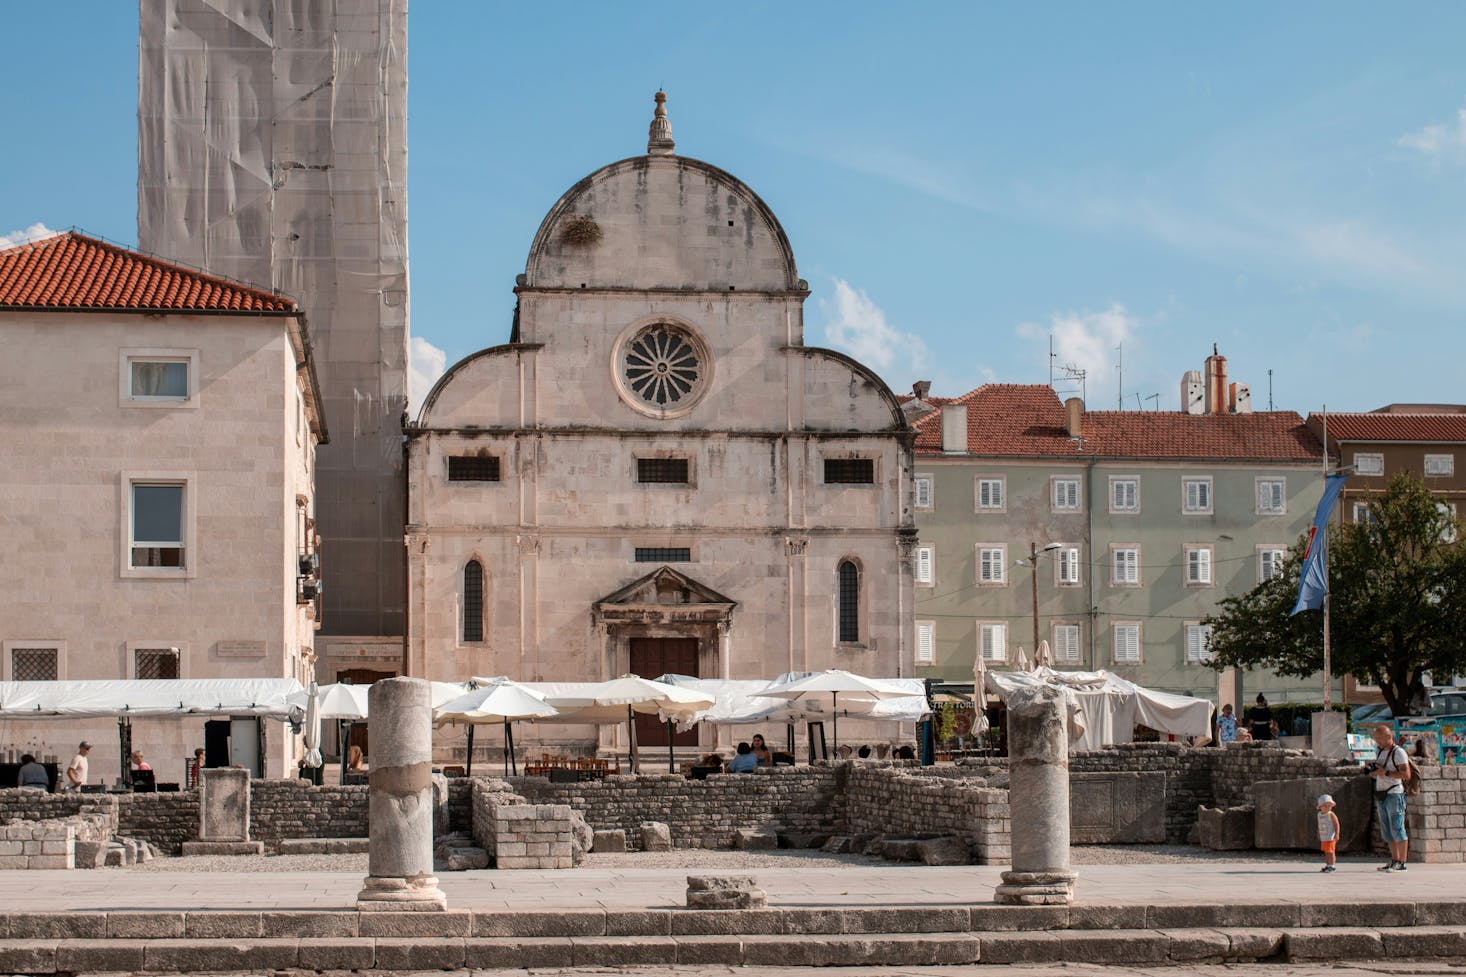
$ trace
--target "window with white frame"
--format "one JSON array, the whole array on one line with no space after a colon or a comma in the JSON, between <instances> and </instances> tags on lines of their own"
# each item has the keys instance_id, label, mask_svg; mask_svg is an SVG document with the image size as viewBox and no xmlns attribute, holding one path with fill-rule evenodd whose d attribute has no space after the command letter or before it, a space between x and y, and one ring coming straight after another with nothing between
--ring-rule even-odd
<instances>
[{"instance_id":1,"label":"window with white frame","mask_svg":"<svg viewBox=\"0 0 1466 977\"><path fill-rule=\"evenodd\" d=\"M1007 625L1003 623L990 622L979 624L979 632L980 650L983 660L987 662L1004 662L1008 659L1006 640Z\"/></svg>"},{"instance_id":2,"label":"window with white frame","mask_svg":"<svg viewBox=\"0 0 1466 977\"><path fill-rule=\"evenodd\" d=\"M1076 585L1081 583L1080 550L1076 547L1063 547L1057 551L1055 560L1056 572L1056 582L1060 585Z\"/></svg>"},{"instance_id":3,"label":"window with white frame","mask_svg":"<svg viewBox=\"0 0 1466 977\"><path fill-rule=\"evenodd\" d=\"M1080 510L1079 493L1080 485L1079 480L1070 478L1054 478L1051 483L1051 491L1052 507L1054 511L1076 511Z\"/></svg>"},{"instance_id":4,"label":"window with white frame","mask_svg":"<svg viewBox=\"0 0 1466 977\"><path fill-rule=\"evenodd\" d=\"M1424 475L1429 476L1452 476L1454 472L1454 456L1450 454L1425 454L1424 459Z\"/></svg>"},{"instance_id":5,"label":"window with white frame","mask_svg":"<svg viewBox=\"0 0 1466 977\"><path fill-rule=\"evenodd\" d=\"M126 551L123 567L127 575L177 575L190 567L188 532L191 524L187 480L132 475L124 480L125 531Z\"/></svg>"},{"instance_id":6,"label":"window with white frame","mask_svg":"<svg viewBox=\"0 0 1466 977\"><path fill-rule=\"evenodd\" d=\"M1139 623L1116 623L1112 625L1112 662L1119 664L1129 664L1141 662L1140 645L1140 635L1141 627Z\"/></svg>"},{"instance_id":7,"label":"window with white frame","mask_svg":"<svg viewBox=\"0 0 1466 977\"><path fill-rule=\"evenodd\" d=\"M1382 475L1384 467L1384 457L1382 453L1354 453L1353 458L1353 467L1356 474L1361 475Z\"/></svg>"},{"instance_id":8,"label":"window with white frame","mask_svg":"<svg viewBox=\"0 0 1466 977\"><path fill-rule=\"evenodd\" d=\"M933 476L920 474L914 477L914 505L916 509L927 510L933 508Z\"/></svg>"},{"instance_id":9,"label":"window with white frame","mask_svg":"<svg viewBox=\"0 0 1466 977\"><path fill-rule=\"evenodd\" d=\"M1212 512L1212 478L1208 475L1183 478L1183 512L1190 514L1206 514Z\"/></svg>"},{"instance_id":10,"label":"window with white frame","mask_svg":"<svg viewBox=\"0 0 1466 977\"><path fill-rule=\"evenodd\" d=\"M1203 545L1184 547L1186 582L1188 586L1209 586L1213 583L1212 564L1213 551L1211 546Z\"/></svg>"},{"instance_id":11,"label":"window with white frame","mask_svg":"<svg viewBox=\"0 0 1466 977\"><path fill-rule=\"evenodd\" d=\"M1006 545L996 545L978 544L978 583L982 585L1002 585L1006 583Z\"/></svg>"},{"instance_id":12,"label":"window with white frame","mask_svg":"<svg viewBox=\"0 0 1466 977\"><path fill-rule=\"evenodd\" d=\"M929 665L934 663L934 639L935 623L931 621L916 621L915 663Z\"/></svg>"},{"instance_id":13,"label":"window with white frame","mask_svg":"<svg viewBox=\"0 0 1466 977\"><path fill-rule=\"evenodd\" d=\"M1138 512L1140 507L1139 488L1139 479L1132 477L1110 477L1110 511L1114 513L1131 513Z\"/></svg>"},{"instance_id":14,"label":"window with white frame","mask_svg":"<svg viewBox=\"0 0 1466 977\"><path fill-rule=\"evenodd\" d=\"M10 681L57 681L64 678L62 667L64 643L59 641L22 640L4 643L4 679Z\"/></svg>"},{"instance_id":15,"label":"window with white frame","mask_svg":"<svg viewBox=\"0 0 1466 977\"><path fill-rule=\"evenodd\" d=\"M120 351L120 401L125 406L180 407L197 406L199 352L191 349L129 348Z\"/></svg>"},{"instance_id":16,"label":"window with white frame","mask_svg":"<svg viewBox=\"0 0 1466 977\"><path fill-rule=\"evenodd\" d=\"M1117 586L1139 586L1141 582L1139 561L1140 551L1138 546L1117 546L1112 548L1112 583Z\"/></svg>"},{"instance_id":17,"label":"window with white frame","mask_svg":"<svg viewBox=\"0 0 1466 977\"><path fill-rule=\"evenodd\" d=\"M1373 522L1373 516L1368 502L1354 502L1352 508L1352 522L1356 524L1368 524Z\"/></svg>"},{"instance_id":18,"label":"window with white frame","mask_svg":"<svg viewBox=\"0 0 1466 977\"><path fill-rule=\"evenodd\" d=\"M1256 510L1257 514L1273 515L1286 513L1286 480L1278 478L1258 478L1256 482Z\"/></svg>"},{"instance_id":19,"label":"window with white frame","mask_svg":"<svg viewBox=\"0 0 1466 977\"><path fill-rule=\"evenodd\" d=\"M1211 643L1212 629L1210 625L1198 623L1186 623L1184 630L1184 654L1186 663L1205 663L1211 661Z\"/></svg>"},{"instance_id":20,"label":"window with white frame","mask_svg":"<svg viewBox=\"0 0 1466 977\"><path fill-rule=\"evenodd\" d=\"M1263 583L1282 575L1286 554L1285 548L1278 546L1263 546L1258 549L1258 582Z\"/></svg>"},{"instance_id":21,"label":"window with white frame","mask_svg":"<svg viewBox=\"0 0 1466 977\"><path fill-rule=\"evenodd\" d=\"M920 546L915 549L914 566L915 584L922 586L932 586L934 582L934 548L929 546Z\"/></svg>"},{"instance_id":22,"label":"window with white frame","mask_svg":"<svg viewBox=\"0 0 1466 977\"><path fill-rule=\"evenodd\" d=\"M1079 624L1063 623L1056 623L1052 626L1054 655L1055 663L1076 664L1081 661L1080 642L1080 628Z\"/></svg>"},{"instance_id":23,"label":"window with white frame","mask_svg":"<svg viewBox=\"0 0 1466 977\"><path fill-rule=\"evenodd\" d=\"M976 480L976 495L977 509L981 511L1001 511L1005 509L1005 477L981 477Z\"/></svg>"}]
</instances>

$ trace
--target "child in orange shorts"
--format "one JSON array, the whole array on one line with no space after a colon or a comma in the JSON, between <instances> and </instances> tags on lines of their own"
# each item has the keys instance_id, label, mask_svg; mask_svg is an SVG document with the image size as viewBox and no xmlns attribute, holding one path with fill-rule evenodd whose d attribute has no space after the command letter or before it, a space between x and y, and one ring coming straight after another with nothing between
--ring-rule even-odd
<instances>
[{"instance_id":1,"label":"child in orange shorts","mask_svg":"<svg viewBox=\"0 0 1466 977\"><path fill-rule=\"evenodd\" d=\"M1328 873L1336 871L1336 848L1340 832L1340 821L1334 812L1335 802L1329 794L1322 794L1317 801L1317 823L1321 849L1326 860L1321 872Z\"/></svg>"}]
</instances>

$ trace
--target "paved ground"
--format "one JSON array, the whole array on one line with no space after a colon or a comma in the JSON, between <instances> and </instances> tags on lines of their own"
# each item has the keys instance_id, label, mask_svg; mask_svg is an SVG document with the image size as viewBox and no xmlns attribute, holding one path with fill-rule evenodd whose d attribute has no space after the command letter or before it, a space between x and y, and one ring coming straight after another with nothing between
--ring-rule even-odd
<instances>
[{"instance_id":1,"label":"paved ground","mask_svg":"<svg viewBox=\"0 0 1466 977\"><path fill-rule=\"evenodd\" d=\"M844 968L820 971L835 977L1182 977L1256 977L1260 974L1272 977L1461 977L1466 974L1466 963L1458 965L1412 960L1408 962L1373 962L1308 965L1276 964L1189 965L1173 967L1139 968L1057 963L1038 966L990 965L918 967ZM666 966L649 968L507 971L472 971L474 977L601 977L608 974L617 977L810 977L810 968L785 968L706 966Z\"/></svg>"},{"instance_id":2,"label":"paved ground","mask_svg":"<svg viewBox=\"0 0 1466 977\"><path fill-rule=\"evenodd\" d=\"M1078 902L1089 904L1208 904L1269 901L1304 903L1466 898L1466 873L1459 864L1412 864L1405 873L1377 873L1377 859L1341 859L1339 872L1321 876L1316 859L1284 856L1227 860L1210 858L1183 863L1079 865ZM362 880L362 871L147 871L117 870L0 873L0 908L34 911L160 909L244 909L259 910L353 908ZM440 874L450 908L488 911L663 908L684 904L686 874L697 871L739 872L738 853L721 853L694 866L640 867L638 855L598 857L596 866L566 870L486 871ZM810 860L807 853L791 853L791 868L769 863L752 869L774 908L863 907L913 907L990 902L1003 869L999 866L935 867L884 863ZM777 862L778 855L769 852L766 862Z\"/></svg>"}]
</instances>

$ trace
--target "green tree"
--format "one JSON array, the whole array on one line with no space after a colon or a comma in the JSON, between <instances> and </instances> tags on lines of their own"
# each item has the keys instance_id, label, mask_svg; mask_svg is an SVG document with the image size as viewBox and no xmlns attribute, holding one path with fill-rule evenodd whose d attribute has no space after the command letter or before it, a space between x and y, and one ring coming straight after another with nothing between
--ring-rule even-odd
<instances>
[{"instance_id":1,"label":"green tree","mask_svg":"<svg viewBox=\"0 0 1466 977\"><path fill-rule=\"evenodd\" d=\"M1367 496L1369 519L1359 523L1329 525L1329 547L1331 665L1333 673L1378 685L1395 715L1408 715L1408 704L1423 696L1425 672L1440 680L1466 671L1466 547L1458 543L1461 525L1455 515L1418 479L1403 473L1393 478L1384 492ZM1221 600L1218 614L1211 617L1211 668L1264 668L1282 676L1309 677L1322 670L1322 611L1312 610L1289 615L1296 600L1305 539L1300 538L1285 562L1282 574L1242 595Z\"/></svg>"}]
</instances>

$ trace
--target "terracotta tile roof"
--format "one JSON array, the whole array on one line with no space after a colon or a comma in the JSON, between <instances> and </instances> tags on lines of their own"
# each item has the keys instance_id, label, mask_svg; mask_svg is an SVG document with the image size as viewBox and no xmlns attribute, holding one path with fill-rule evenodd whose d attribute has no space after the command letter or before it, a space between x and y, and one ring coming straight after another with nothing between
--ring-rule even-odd
<instances>
[{"instance_id":1,"label":"terracotta tile roof","mask_svg":"<svg viewBox=\"0 0 1466 977\"><path fill-rule=\"evenodd\" d=\"M1330 441L1385 442L1466 442L1466 414L1454 413L1331 413L1327 413L1327 429ZM1310 427L1317 431L1322 431L1322 414L1310 414L1308 420Z\"/></svg>"},{"instance_id":2,"label":"terracotta tile roof","mask_svg":"<svg viewBox=\"0 0 1466 977\"><path fill-rule=\"evenodd\" d=\"M1141 411L1085 411L1082 420L1082 442L1068 437L1064 409L1053 389L1045 385L987 384L947 403L967 406L967 453L987 457L1059 457L1176 458L1223 460L1311 461L1321 457L1321 445L1296 412L1271 412L1217 415L1190 415L1177 412ZM938 410L915 420L917 454L941 452L942 411Z\"/></svg>"},{"instance_id":3,"label":"terracotta tile roof","mask_svg":"<svg viewBox=\"0 0 1466 977\"><path fill-rule=\"evenodd\" d=\"M0 251L0 307L39 308L63 310L153 310L297 313L296 303L284 297L188 269L72 231Z\"/></svg>"}]
</instances>

